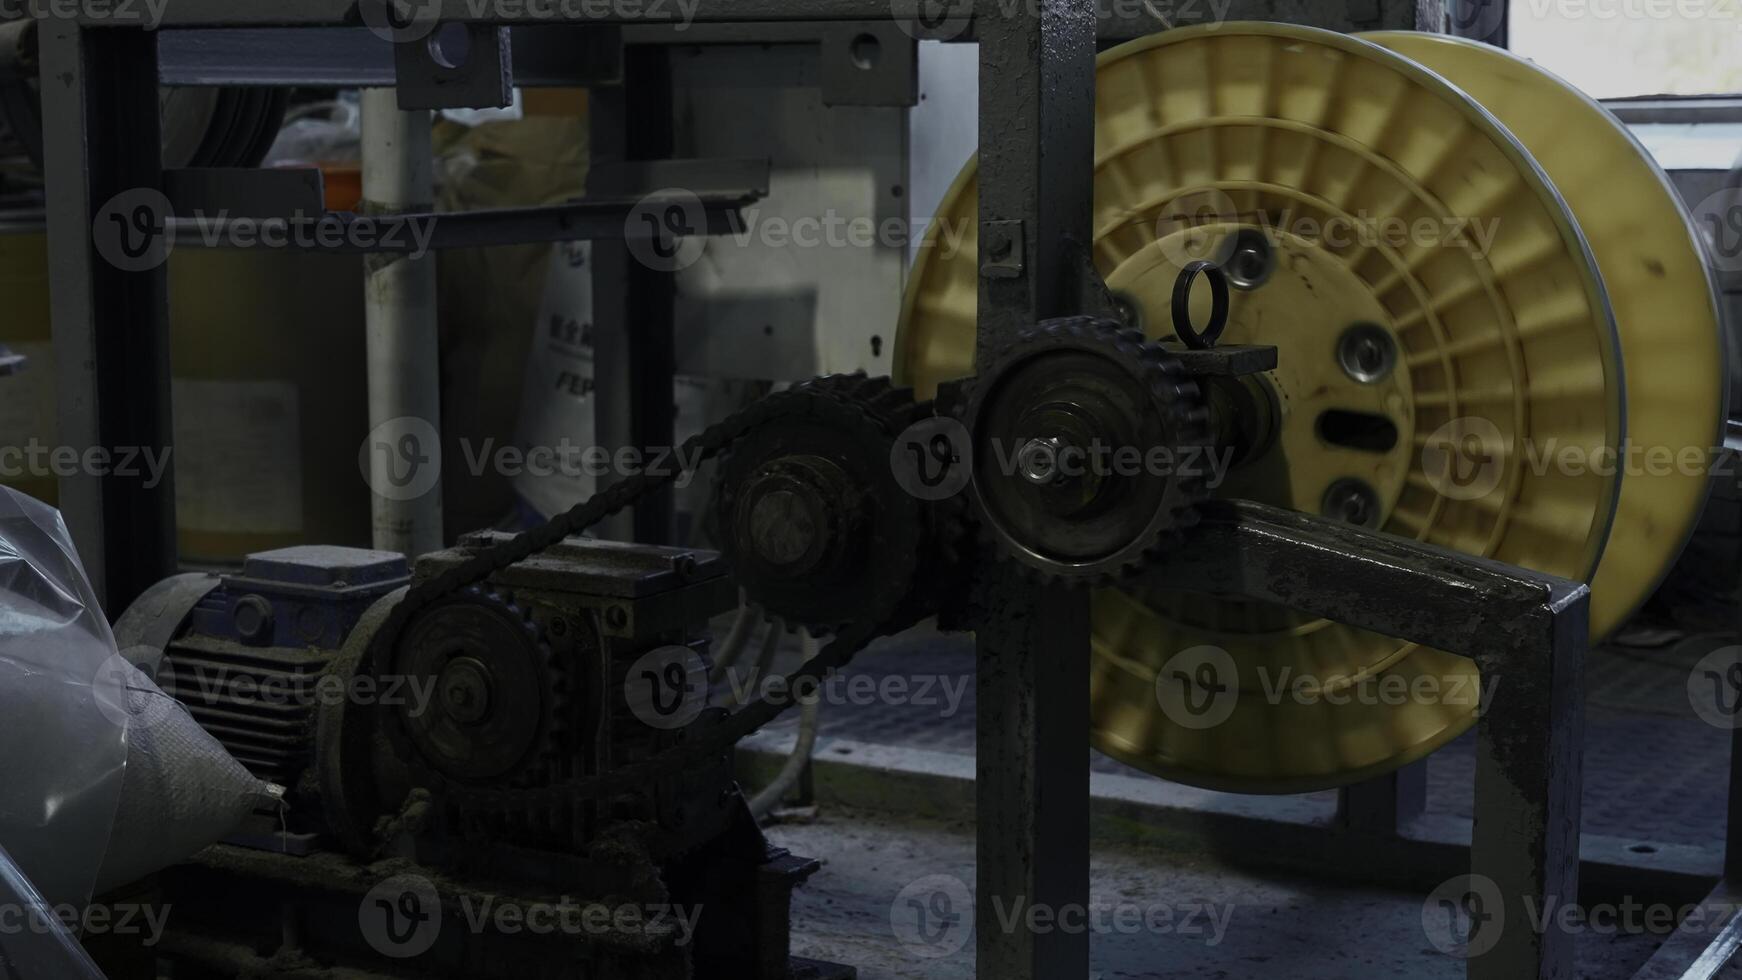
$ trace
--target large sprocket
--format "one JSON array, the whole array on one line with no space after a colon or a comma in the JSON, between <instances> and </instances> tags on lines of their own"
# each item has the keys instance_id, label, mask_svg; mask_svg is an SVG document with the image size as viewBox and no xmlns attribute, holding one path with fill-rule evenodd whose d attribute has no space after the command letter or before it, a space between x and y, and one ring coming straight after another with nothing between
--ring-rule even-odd
<instances>
[{"instance_id":1,"label":"large sprocket","mask_svg":"<svg viewBox=\"0 0 1742 980\"><path fill-rule=\"evenodd\" d=\"M1195 522L1195 505L1205 497L1210 445L1209 414L1198 386L1168 349L1116 321L1086 316L1046 321L997 352L961 393L959 414L972 448L974 511L994 551L1044 579L1090 586L1108 585L1136 573L1166 549L1179 531Z\"/></svg>"}]
</instances>

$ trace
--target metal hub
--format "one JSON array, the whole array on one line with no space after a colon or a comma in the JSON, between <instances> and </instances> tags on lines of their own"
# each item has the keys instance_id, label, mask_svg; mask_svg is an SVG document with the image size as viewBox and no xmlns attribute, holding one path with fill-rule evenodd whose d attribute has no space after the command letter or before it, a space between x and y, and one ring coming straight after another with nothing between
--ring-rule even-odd
<instances>
[{"instance_id":1,"label":"metal hub","mask_svg":"<svg viewBox=\"0 0 1742 980\"><path fill-rule=\"evenodd\" d=\"M852 622L872 598L890 590L911 591L917 569L927 569L928 508L899 484L890 460L899 436L925 414L907 390L894 388L884 379L844 377L819 379L773 397L784 407L747 433L726 458L716 490L717 538L749 600L784 622L823 633Z\"/></svg>"},{"instance_id":2,"label":"metal hub","mask_svg":"<svg viewBox=\"0 0 1742 980\"><path fill-rule=\"evenodd\" d=\"M848 539L858 524L859 494L839 466L819 456L793 456L771 461L754 475L742 494L736 522L739 554L763 567L768 573L789 578L814 574L852 549Z\"/></svg>"},{"instance_id":3,"label":"metal hub","mask_svg":"<svg viewBox=\"0 0 1742 980\"><path fill-rule=\"evenodd\" d=\"M404 733L423 762L446 778L477 783L511 779L535 765L543 755L556 719L561 684L539 632L520 609L492 594L472 591L426 609L409 622L400 637L391 673L403 678L401 703L395 707ZM420 690L428 692L426 701L415 693Z\"/></svg>"}]
</instances>

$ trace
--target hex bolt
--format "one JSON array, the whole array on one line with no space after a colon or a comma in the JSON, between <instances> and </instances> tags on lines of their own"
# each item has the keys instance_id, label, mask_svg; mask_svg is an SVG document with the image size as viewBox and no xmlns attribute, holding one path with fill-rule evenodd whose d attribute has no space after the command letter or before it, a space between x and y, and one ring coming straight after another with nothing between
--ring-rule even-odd
<instances>
[{"instance_id":1,"label":"hex bolt","mask_svg":"<svg viewBox=\"0 0 1742 980\"><path fill-rule=\"evenodd\" d=\"M1359 526L1374 527L1378 523L1381 508L1378 494L1370 485L1360 479L1344 478L1336 481L1327 489L1322 502L1322 511L1325 516Z\"/></svg>"},{"instance_id":2,"label":"hex bolt","mask_svg":"<svg viewBox=\"0 0 1742 980\"><path fill-rule=\"evenodd\" d=\"M1059 465L1059 456L1066 447L1063 441L1056 437L1031 438L1023 444L1018 454L1017 464L1020 475L1031 484L1043 486L1061 482L1064 478Z\"/></svg>"},{"instance_id":3,"label":"hex bolt","mask_svg":"<svg viewBox=\"0 0 1742 980\"><path fill-rule=\"evenodd\" d=\"M1237 289L1245 291L1255 290L1265 284L1272 275L1275 260L1272 245L1263 232L1251 228L1240 231L1235 237L1229 257L1222 267L1230 285Z\"/></svg>"},{"instance_id":4,"label":"hex bolt","mask_svg":"<svg viewBox=\"0 0 1742 980\"><path fill-rule=\"evenodd\" d=\"M1396 365L1398 353L1396 344L1390 333L1383 328L1371 323L1359 323L1345 330L1337 344L1337 356L1339 364L1347 375L1355 381L1365 384L1377 383L1390 375Z\"/></svg>"}]
</instances>

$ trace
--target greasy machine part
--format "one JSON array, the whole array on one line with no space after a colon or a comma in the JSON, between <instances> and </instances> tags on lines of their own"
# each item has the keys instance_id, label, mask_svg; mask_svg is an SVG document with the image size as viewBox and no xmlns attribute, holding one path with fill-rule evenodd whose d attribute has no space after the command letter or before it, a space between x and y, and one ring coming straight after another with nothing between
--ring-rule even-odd
<instances>
[{"instance_id":1,"label":"greasy machine part","mask_svg":"<svg viewBox=\"0 0 1742 980\"><path fill-rule=\"evenodd\" d=\"M1169 31L1106 51L1098 58L1093 260L1111 290L1153 336L1171 336L1170 295L1183 266L1206 259L1225 264L1235 288L1224 344L1276 344L1281 364L1264 379L1278 416L1272 443L1212 491L1357 521L1408 537L1581 581L1596 571L1619 495L1619 473L1532 465L1525 448L1548 446L1597 459L1624 442L1624 392L1617 332L1595 261L1564 201L1524 147L1478 103L1436 74L1376 44L1312 28L1251 23ZM1359 781L1424 756L1472 726L1478 704L1473 663L1448 654L1243 600L1124 590L1098 592L1093 613L1092 742L1113 757L1174 780L1244 792L1299 792ZM927 397L941 381L972 373L977 293L975 165L970 164L940 206L935 228L963 234L963 248L947 252L941 233L926 239L910 281L895 353L897 378ZM1175 682L1232 689L1226 720L1207 726L1179 716ZM1200 290L1197 322L1208 318L1209 291ZM1206 663L1232 674L1204 681Z\"/></svg>"}]
</instances>

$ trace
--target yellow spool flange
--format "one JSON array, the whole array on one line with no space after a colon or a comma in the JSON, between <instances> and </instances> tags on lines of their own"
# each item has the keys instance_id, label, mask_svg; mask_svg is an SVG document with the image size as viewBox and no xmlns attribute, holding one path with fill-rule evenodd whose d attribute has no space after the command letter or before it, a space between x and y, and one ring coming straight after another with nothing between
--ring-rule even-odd
<instances>
[{"instance_id":1,"label":"yellow spool flange","mask_svg":"<svg viewBox=\"0 0 1742 980\"><path fill-rule=\"evenodd\" d=\"M1406 32L1378 32L1361 35L1437 72L1488 108L1535 157L1573 212L1595 256L1615 313L1625 374L1627 454L1620 462L1623 478L1615 520L1591 587L1591 633L1604 637L1640 607L1673 565L1698 521L1708 490L1708 450L1722 444L1728 363L1715 286L1696 229L1679 193L1648 152L1608 110L1557 76L1503 49L1446 35Z\"/></svg>"},{"instance_id":2,"label":"yellow spool flange","mask_svg":"<svg viewBox=\"0 0 1742 980\"><path fill-rule=\"evenodd\" d=\"M1615 509L1620 474L1532 465L1526 447L1550 445L1595 459L1623 444L1623 382L1615 326L1594 259L1561 198L1527 151L1479 104L1434 73L1378 45L1334 33L1276 24L1231 24L1166 32L1104 52L1097 67L1094 260L1110 288L1130 299L1153 335L1168 336L1167 305L1180 266L1196 257L1225 257L1238 234L1262 233L1276 259L1262 286L1237 292L1224 342L1277 344L1281 366L1265 382L1278 407L1276 442L1217 490L1317 513L1335 484L1355 478L1373 491L1385 530L1579 580L1595 572ZM1251 792L1298 792L1356 781L1421 757L1470 727L1477 704L1473 663L1356 629L1230 599L1104 591L1094 599L1091 734L1096 747L1135 766L1188 783ZM940 381L971 373L977 300L974 166L970 164L945 200L910 281L895 352L897 376L928 395ZM1156 680L1169 662L1207 646L1228 652L1239 690L1225 721L1209 727L1184 725L1161 709ZM1340 340L1353 328L1378 328L1396 349L1396 365L1380 378L1362 377L1339 362ZM1380 443L1327 442L1327 411L1381 423ZM1481 466L1462 466L1472 448Z\"/></svg>"}]
</instances>

